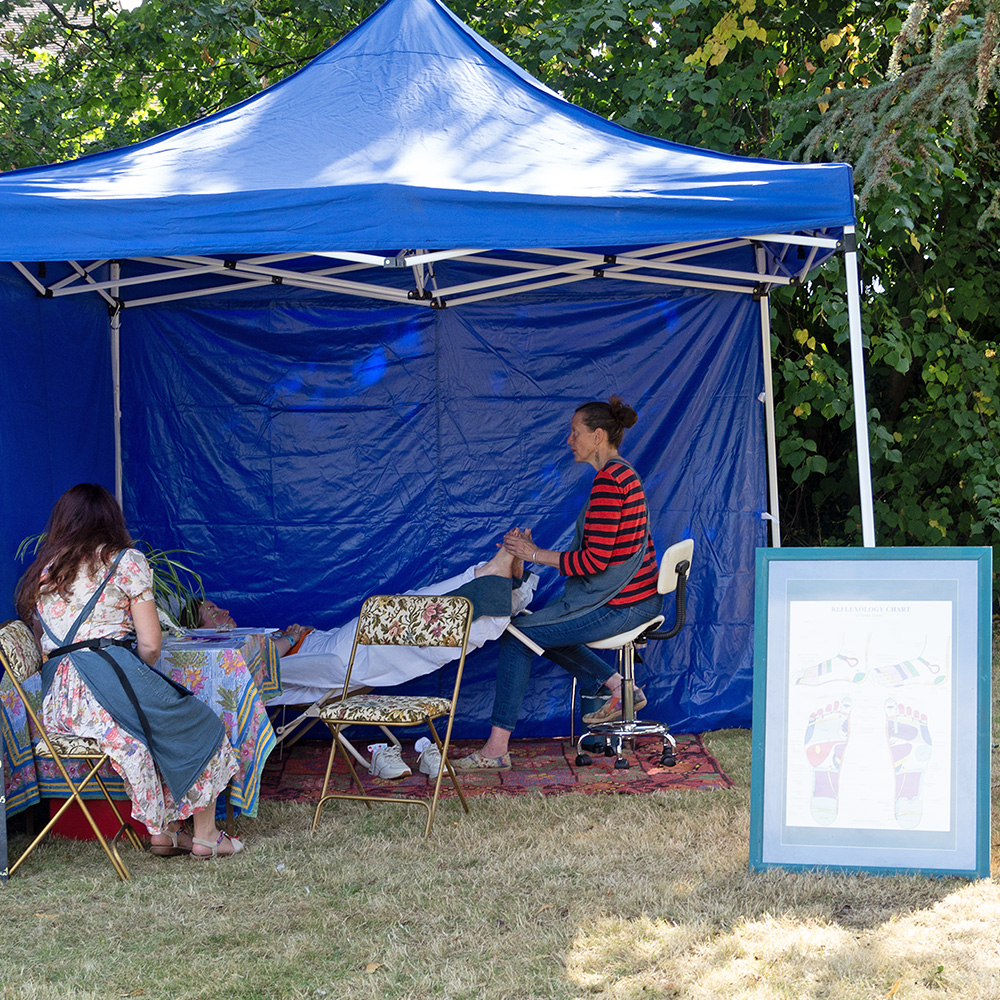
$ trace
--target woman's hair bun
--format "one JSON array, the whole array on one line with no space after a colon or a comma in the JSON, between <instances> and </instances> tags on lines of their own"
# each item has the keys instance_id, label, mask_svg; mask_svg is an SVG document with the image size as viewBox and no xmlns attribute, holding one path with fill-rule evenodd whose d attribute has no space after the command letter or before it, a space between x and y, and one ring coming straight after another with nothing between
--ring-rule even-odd
<instances>
[{"instance_id":1,"label":"woman's hair bun","mask_svg":"<svg viewBox=\"0 0 1000 1000\"><path fill-rule=\"evenodd\" d=\"M609 405L614 419L625 429L631 428L637 421L637 412L627 404L617 395L612 395L609 400Z\"/></svg>"}]
</instances>

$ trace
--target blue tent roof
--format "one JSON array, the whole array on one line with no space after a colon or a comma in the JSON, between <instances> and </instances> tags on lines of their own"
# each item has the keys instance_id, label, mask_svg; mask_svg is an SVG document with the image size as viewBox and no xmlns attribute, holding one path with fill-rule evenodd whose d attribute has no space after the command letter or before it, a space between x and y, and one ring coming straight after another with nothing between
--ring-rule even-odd
<instances>
[{"instance_id":1,"label":"blue tent roof","mask_svg":"<svg viewBox=\"0 0 1000 1000\"><path fill-rule=\"evenodd\" d=\"M247 253L400 247L535 247L630 246L739 235L834 230L854 222L851 168L842 164L796 164L724 155L643 136L574 106L524 72L455 17L439 0L387 0L370 18L299 72L237 106L142 143L51 166L25 169L0 176L0 260L100 259L156 254Z\"/></svg>"}]
</instances>

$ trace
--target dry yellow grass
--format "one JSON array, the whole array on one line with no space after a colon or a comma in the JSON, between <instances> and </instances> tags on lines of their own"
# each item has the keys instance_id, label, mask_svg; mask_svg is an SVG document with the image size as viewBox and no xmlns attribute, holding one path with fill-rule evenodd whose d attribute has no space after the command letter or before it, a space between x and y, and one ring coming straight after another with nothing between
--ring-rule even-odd
<instances>
[{"instance_id":1,"label":"dry yellow grass","mask_svg":"<svg viewBox=\"0 0 1000 1000\"><path fill-rule=\"evenodd\" d=\"M430 841L421 840L422 812L343 804L329 811L318 835L311 834L308 805L264 804L259 819L243 823L249 852L233 861L211 863L128 854L134 880L122 886L94 845L52 840L0 892L0 984L4 1000L133 997L149 1000L232 998L406 998L515 1000L519 998L725 998L731 1000L914 998L993 1000L1000 996L1000 894L994 881L768 871L748 872L750 735L746 730L709 734L707 744L736 783L734 789L636 796L582 796L475 799L468 817L452 802L445 803Z\"/></svg>"}]
</instances>

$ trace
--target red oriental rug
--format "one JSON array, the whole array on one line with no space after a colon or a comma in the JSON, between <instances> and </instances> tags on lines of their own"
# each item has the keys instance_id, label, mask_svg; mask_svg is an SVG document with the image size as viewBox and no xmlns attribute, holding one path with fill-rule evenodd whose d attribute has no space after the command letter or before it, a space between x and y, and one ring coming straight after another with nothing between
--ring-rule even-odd
<instances>
[{"instance_id":1,"label":"red oriental rug","mask_svg":"<svg viewBox=\"0 0 1000 1000\"><path fill-rule=\"evenodd\" d=\"M659 740L642 739L628 769L614 769L614 758L594 755L591 766L576 766L576 748L568 739L516 740L511 743L512 770L505 772L484 772L461 775L460 780L467 797L485 794L520 795L536 792L547 796L572 792L641 794L661 790L729 788L733 784L697 735L677 736L677 765L672 768L659 765ZM270 755L261 778L260 795L263 800L316 801L321 790L330 747L328 740L302 740L283 752L280 744ZM433 795L433 781L418 771L412 743L404 741L403 758L415 772L411 777L392 781L370 777L364 769L358 768L366 787L377 793L419 798ZM346 765L338 753L335 764L331 791L348 791L350 779ZM481 746L481 741L453 741L449 756L454 760ZM442 797L456 794L446 778L442 786Z\"/></svg>"}]
</instances>

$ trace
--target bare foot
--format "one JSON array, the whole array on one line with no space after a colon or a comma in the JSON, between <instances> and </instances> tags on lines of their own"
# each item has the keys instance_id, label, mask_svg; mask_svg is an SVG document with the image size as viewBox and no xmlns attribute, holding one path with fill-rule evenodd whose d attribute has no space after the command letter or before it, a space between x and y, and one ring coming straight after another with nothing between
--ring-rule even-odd
<instances>
[{"instance_id":1,"label":"bare foot","mask_svg":"<svg viewBox=\"0 0 1000 1000\"><path fill-rule=\"evenodd\" d=\"M513 576L514 557L501 547L494 556L486 563L475 569L474 573L476 577L491 575L509 578Z\"/></svg>"}]
</instances>

